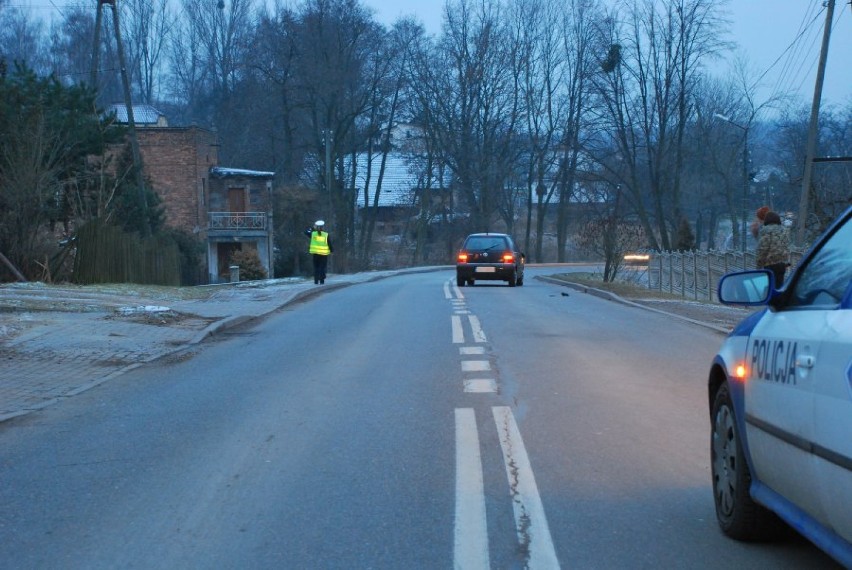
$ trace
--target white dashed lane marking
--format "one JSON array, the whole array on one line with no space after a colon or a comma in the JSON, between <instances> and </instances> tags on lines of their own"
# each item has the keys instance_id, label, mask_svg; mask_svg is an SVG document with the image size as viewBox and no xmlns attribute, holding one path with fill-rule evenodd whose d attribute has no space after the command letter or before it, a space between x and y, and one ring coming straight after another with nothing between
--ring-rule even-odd
<instances>
[{"instance_id":1,"label":"white dashed lane marking","mask_svg":"<svg viewBox=\"0 0 852 570\"><path fill-rule=\"evenodd\" d=\"M497 385L495 380L491 379L471 379L469 380L464 380L464 391L467 393L497 393Z\"/></svg>"},{"instance_id":2,"label":"white dashed lane marking","mask_svg":"<svg viewBox=\"0 0 852 570\"><path fill-rule=\"evenodd\" d=\"M461 362L461 367L463 372L477 372L490 371L491 369L490 362L486 360L466 360Z\"/></svg>"},{"instance_id":3,"label":"white dashed lane marking","mask_svg":"<svg viewBox=\"0 0 852 570\"><path fill-rule=\"evenodd\" d=\"M452 321L452 340L454 344L460 344L464 343L464 330L463 332L461 317L454 315L451 317Z\"/></svg>"}]
</instances>

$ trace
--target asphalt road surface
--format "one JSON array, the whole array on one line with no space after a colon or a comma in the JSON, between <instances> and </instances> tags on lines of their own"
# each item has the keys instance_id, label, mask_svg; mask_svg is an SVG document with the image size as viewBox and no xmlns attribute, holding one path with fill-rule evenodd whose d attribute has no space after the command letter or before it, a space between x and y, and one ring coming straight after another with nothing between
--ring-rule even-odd
<instances>
[{"instance_id":1,"label":"asphalt road surface","mask_svg":"<svg viewBox=\"0 0 852 570\"><path fill-rule=\"evenodd\" d=\"M543 269L530 270L522 288L497 283L457 288L452 271L401 276L339 290L290 306L258 323L216 337L193 350L136 370L60 404L0 426L0 568L424 568L833 568L829 558L797 536L769 544L743 544L726 539L717 529L711 496L705 374L721 337L707 329L535 280Z\"/></svg>"}]
</instances>

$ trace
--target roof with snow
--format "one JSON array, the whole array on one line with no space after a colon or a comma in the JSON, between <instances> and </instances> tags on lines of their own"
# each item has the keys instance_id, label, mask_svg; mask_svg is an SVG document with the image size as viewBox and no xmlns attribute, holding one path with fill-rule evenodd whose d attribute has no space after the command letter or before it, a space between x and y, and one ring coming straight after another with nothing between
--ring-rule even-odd
<instances>
[{"instance_id":1,"label":"roof with snow","mask_svg":"<svg viewBox=\"0 0 852 570\"><path fill-rule=\"evenodd\" d=\"M169 125L165 115L150 105L143 104L132 105L132 111L135 125L140 126L152 126L165 127ZM114 114L118 123L128 124L128 116L126 104L121 103L116 103L108 106L105 110L105 115Z\"/></svg>"},{"instance_id":2,"label":"roof with snow","mask_svg":"<svg viewBox=\"0 0 852 570\"><path fill-rule=\"evenodd\" d=\"M378 207L409 206L413 204L416 190L427 187L426 174L422 166L415 160L398 153L391 153L387 157L378 203ZM381 163L381 155L372 156L369 184L367 180L367 163L369 158L367 153L359 153L356 158L357 173L356 178L357 207L364 208L365 192L366 187L368 204L372 207L377 187ZM444 175L445 183L439 184L438 177L433 174L430 186L435 189L449 186L446 182L447 175Z\"/></svg>"},{"instance_id":3,"label":"roof with snow","mask_svg":"<svg viewBox=\"0 0 852 570\"><path fill-rule=\"evenodd\" d=\"M217 179L233 177L262 178L273 178L276 173L268 171L260 171L243 169L220 167L210 167L210 176Z\"/></svg>"}]
</instances>

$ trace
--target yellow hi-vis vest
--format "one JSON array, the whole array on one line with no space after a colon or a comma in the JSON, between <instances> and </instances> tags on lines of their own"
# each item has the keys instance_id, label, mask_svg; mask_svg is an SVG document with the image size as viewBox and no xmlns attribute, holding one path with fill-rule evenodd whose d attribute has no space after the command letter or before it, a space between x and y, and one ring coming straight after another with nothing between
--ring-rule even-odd
<instances>
[{"instance_id":1,"label":"yellow hi-vis vest","mask_svg":"<svg viewBox=\"0 0 852 570\"><path fill-rule=\"evenodd\" d=\"M330 248L328 244L328 232L321 233L312 230L309 250L309 254L330 255Z\"/></svg>"}]
</instances>

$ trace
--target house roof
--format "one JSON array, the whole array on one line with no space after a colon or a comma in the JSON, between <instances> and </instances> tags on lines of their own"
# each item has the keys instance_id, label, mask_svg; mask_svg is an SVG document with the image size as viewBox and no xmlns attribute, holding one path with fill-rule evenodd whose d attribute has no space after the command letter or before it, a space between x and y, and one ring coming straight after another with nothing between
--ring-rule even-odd
<instances>
[{"instance_id":1,"label":"house roof","mask_svg":"<svg viewBox=\"0 0 852 570\"><path fill-rule=\"evenodd\" d=\"M408 206L413 203L415 191L426 186L422 167L415 161L400 153L390 153L387 158L379 199L378 207ZM381 160L380 155L373 155L369 184L367 184L367 153L361 153L356 156L357 172L356 179L357 207L364 207L364 190L366 186L370 206L372 206L377 186ZM442 185L433 179L431 186L435 188L446 187L446 182Z\"/></svg>"},{"instance_id":2,"label":"house roof","mask_svg":"<svg viewBox=\"0 0 852 570\"><path fill-rule=\"evenodd\" d=\"M165 115L152 106L145 104L139 104L137 105L132 105L134 123L138 125L146 125L167 126ZM105 110L105 114L114 114L118 123L128 123L128 117L126 104L121 103L116 103L108 106Z\"/></svg>"},{"instance_id":3,"label":"house roof","mask_svg":"<svg viewBox=\"0 0 852 570\"><path fill-rule=\"evenodd\" d=\"M273 178L276 173L268 171L259 171L243 169L220 167L210 167L210 177L219 179L233 177L260 178Z\"/></svg>"}]
</instances>

